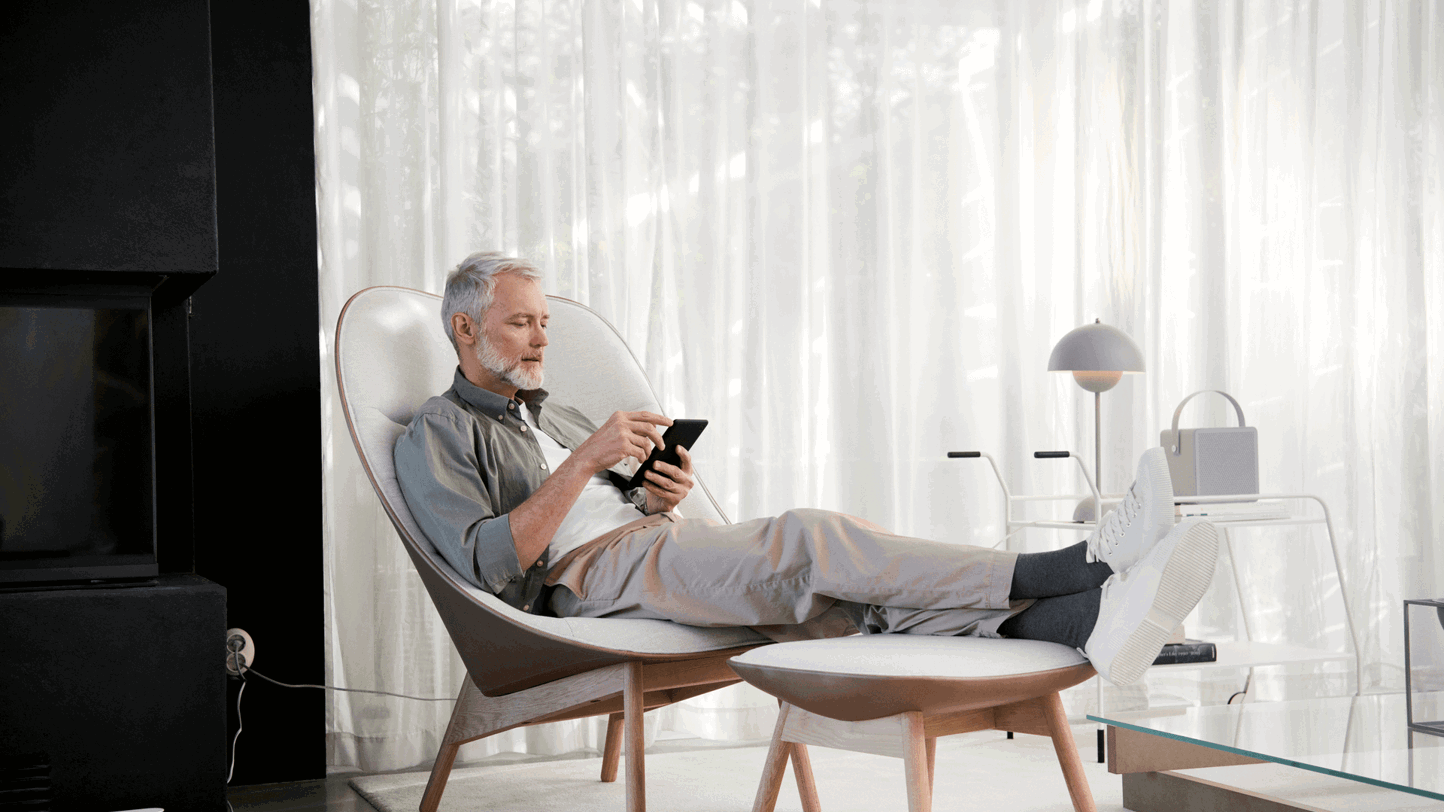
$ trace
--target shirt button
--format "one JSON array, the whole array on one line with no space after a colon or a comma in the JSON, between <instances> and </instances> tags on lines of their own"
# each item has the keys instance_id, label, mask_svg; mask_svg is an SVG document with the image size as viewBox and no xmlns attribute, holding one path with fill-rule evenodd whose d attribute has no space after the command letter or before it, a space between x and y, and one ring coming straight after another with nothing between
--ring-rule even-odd
<instances>
[{"instance_id":1,"label":"shirt button","mask_svg":"<svg viewBox=\"0 0 1444 812\"><path fill-rule=\"evenodd\" d=\"M509 402L508 404L508 408L511 409L515 409L515 403L513 402Z\"/></svg>"},{"instance_id":2,"label":"shirt button","mask_svg":"<svg viewBox=\"0 0 1444 812\"><path fill-rule=\"evenodd\" d=\"M503 420L504 416L499 414L495 417L500 421Z\"/></svg>"},{"instance_id":3,"label":"shirt button","mask_svg":"<svg viewBox=\"0 0 1444 812\"><path fill-rule=\"evenodd\" d=\"M530 607L530 604L525 604L522 608L523 611L529 611Z\"/></svg>"},{"instance_id":4,"label":"shirt button","mask_svg":"<svg viewBox=\"0 0 1444 812\"><path fill-rule=\"evenodd\" d=\"M540 463L539 466L540 469L545 470L547 467L545 463Z\"/></svg>"},{"instance_id":5,"label":"shirt button","mask_svg":"<svg viewBox=\"0 0 1444 812\"><path fill-rule=\"evenodd\" d=\"M523 433L527 431L527 427L523 424L520 428L520 429Z\"/></svg>"}]
</instances>

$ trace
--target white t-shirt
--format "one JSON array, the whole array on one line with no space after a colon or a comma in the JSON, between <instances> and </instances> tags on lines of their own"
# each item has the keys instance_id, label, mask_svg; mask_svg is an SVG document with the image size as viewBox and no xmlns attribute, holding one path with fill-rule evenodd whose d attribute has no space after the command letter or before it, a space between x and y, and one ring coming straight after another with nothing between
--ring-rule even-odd
<instances>
[{"instance_id":1,"label":"white t-shirt","mask_svg":"<svg viewBox=\"0 0 1444 812\"><path fill-rule=\"evenodd\" d=\"M548 545L549 560L555 562L564 554L610 531L639 519L644 516L602 472L590 478ZM521 416L535 433L550 472L555 471L570 455L570 450L553 439L540 429L529 409L522 403Z\"/></svg>"}]
</instances>

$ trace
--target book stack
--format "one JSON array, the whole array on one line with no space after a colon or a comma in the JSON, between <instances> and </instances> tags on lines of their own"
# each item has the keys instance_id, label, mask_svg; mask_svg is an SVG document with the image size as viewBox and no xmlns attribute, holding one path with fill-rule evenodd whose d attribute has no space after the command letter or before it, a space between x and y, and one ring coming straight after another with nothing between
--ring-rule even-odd
<instances>
[{"instance_id":1,"label":"book stack","mask_svg":"<svg viewBox=\"0 0 1444 812\"><path fill-rule=\"evenodd\" d=\"M1176 504L1176 516L1181 519L1195 517L1206 518L1214 522L1245 521L1258 521L1290 518L1291 514L1287 505L1281 500L1268 500L1264 501L1193 504Z\"/></svg>"},{"instance_id":2,"label":"book stack","mask_svg":"<svg viewBox=\"0 0 1444 812\"><path fill-rule=\"evenodd\" d=\"M1216 646L1212 643L1186 638L1184 627L1180 625L1166 643L1153 664L1160 665L1216 662L1217 658Z\"/></svg>"}]
</instances>

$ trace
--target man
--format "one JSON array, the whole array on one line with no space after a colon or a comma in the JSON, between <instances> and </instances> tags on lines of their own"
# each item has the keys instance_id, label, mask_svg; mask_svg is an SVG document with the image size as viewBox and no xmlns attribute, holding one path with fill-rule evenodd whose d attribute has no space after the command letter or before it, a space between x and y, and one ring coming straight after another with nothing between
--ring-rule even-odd
<instances>
[{"instance_id":1,"label":"man","mask_svg":"<svg viewBox=\"0 0 1444 812\"><path fill-rule=\"evenodd\" d=\"M829 636L847 631L1016 637L1065 643L1083 651L1103 676L1122 686L1140 678L1172 631L1197 604L1212 577L1217 551L1216 530L1207 522L1174 523L1171 483L1161 448L1145 453L1127 497L1086 541L1055 552L1024 554L900 537L846 515L809 509L722 527L671 513L693 486L691 454L679 448L680 466L659 465L642 487L626 491L617 466L630 459L643 462L671 420L648 412L616 412L599 428L570 406L551 402L543 388L548 308L534 266L493 252L470 255L448 278L441 314L459 361L452 389L423 405L394 448L398 480L405 499L426 536L459 572L522 611L570 616L661 618L694 625L746 625L780 636Z\"/></svg>"}]
</instances>

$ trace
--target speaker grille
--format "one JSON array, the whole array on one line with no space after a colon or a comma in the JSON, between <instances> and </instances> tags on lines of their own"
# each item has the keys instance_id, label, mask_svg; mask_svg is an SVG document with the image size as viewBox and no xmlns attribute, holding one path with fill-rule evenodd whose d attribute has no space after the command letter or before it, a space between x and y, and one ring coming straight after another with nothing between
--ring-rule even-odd
<instances>
[{"instance_id":1,"label":"speaker grille","mask_svg":"<svg viewBox=\"0 0 1444 812\"><path fill-rule=\"evenodd\" d=\"M1258 493L1258 459L1257 432L1250 430L1196 430L1195 435L1195 464L1197 495L1202 496Z\"/></svg>"}]
</instances>

